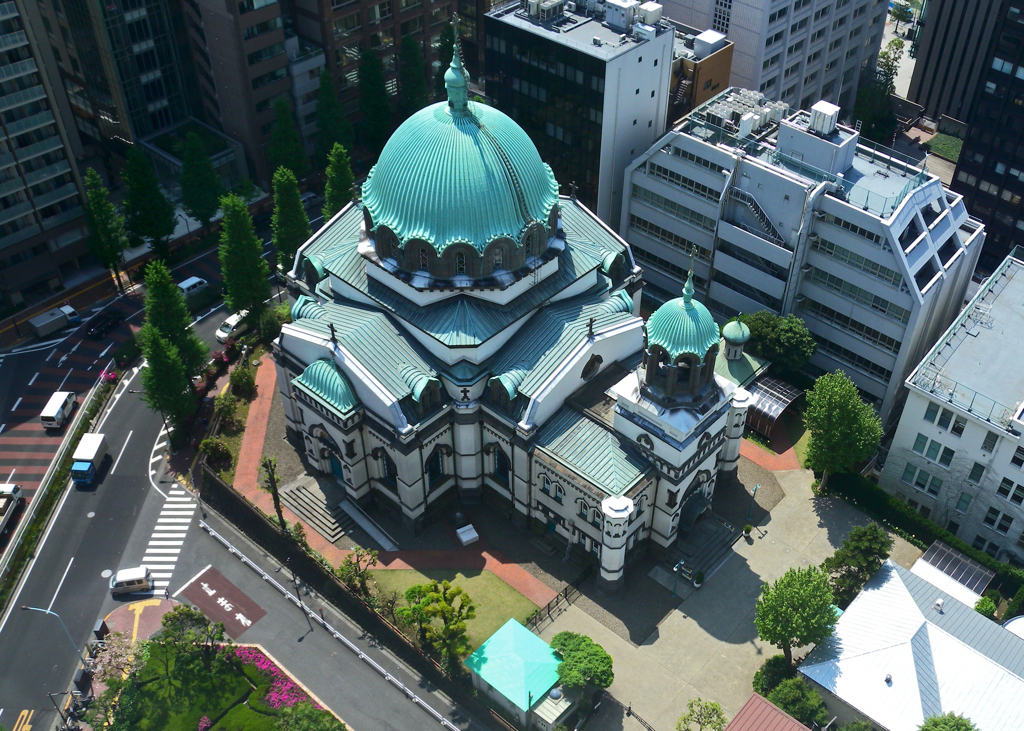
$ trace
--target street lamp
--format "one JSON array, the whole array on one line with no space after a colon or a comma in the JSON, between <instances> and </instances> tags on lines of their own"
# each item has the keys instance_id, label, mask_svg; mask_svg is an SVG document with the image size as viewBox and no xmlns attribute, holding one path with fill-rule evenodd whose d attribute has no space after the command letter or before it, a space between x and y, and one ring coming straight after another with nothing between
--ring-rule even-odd
<instances>
[{"instance_id":1,"label":"street lamp","mask_svg":"<svg viewBox=\"0 0 1024 731\"><path fill-rule=\"evenodd\" d=\"M59 621L73 648L75 653L84 664L88 663L82 654L77 644L73 639L65 624L61 618L57 613L47 609L32 607L25 605L21 605L21 610L35 611L54 616Z\"/></svg>"},{"instance_id":2,"label":"street lamp","mask_svg":"<svg viewBox=\"0 0 1024 731\"><path fill-rule=\"evenodd\" d=\"M54 696L64 696L68 694L68 691L65 691L57 693L46 693L57 710L59 715L62 720L63 724L66 726L68 722L68 718L63 712L60 707L55 701Z\"/></svg>"},{"instance_id":3,"label":"street lamp","mask_svg":"<svg viewBox=\"0 0 1024 731\"><path fill-rule=\"evenodd\" d=\"M192 238L192 234L188 217L180 214L177 217L185 223L188 231L188 235L189 243L191 243Z\"/></svg>"},{"instance_id":4,"label":"street lamp","mask_svg":"<svg viewBox=\"0 0 1024 731\"><path fill-rule=\"evenodd\" d=\"M755 503L755 499L756 493L760 486L760 483L757 483L754 487L751 494L751 502L750 507L748 512L747 523L749 524L752 517L752 513Z\"/></svg>"},{"instance_id":5,"label":"street lamp","mask_svg":"<svg viewBox=\"0 0 1024 731\"><path fill-rule=\"evenodd\" d=\"M672 597L675 598L678 578L679 573L683 564L683 560L680 560L673 568L674 579L673 582Z\"/></svg>"}]
</instances>

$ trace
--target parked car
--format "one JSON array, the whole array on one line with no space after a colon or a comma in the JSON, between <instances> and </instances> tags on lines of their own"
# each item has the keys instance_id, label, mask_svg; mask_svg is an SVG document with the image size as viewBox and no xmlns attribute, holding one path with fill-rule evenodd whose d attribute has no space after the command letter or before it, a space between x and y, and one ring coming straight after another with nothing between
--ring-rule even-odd
<instances>
[{"instance_id":1,"label":"parked car","mask_svg":"<svg viewBox=\"0 0 1024 731\"><path fill-rule=\"evenodd\" d=\"M216 333L216 339L222 343L231 338L236 338L249 329L249 325L246 319L249 311L243 310L228 317L222 324Z\"/></svg>"},{"instance_id":2,"label":"parked car","mask_svg":"<svg viewBox=\"0 0 1024 731\"><path fill-rule=\"evenodd\" d=\"M91 320L87 332L88 336L94 338L100 338L104 336L124 321L124 315L119 311L114 310L100 314Z\"/></svg>"}]
</instances>

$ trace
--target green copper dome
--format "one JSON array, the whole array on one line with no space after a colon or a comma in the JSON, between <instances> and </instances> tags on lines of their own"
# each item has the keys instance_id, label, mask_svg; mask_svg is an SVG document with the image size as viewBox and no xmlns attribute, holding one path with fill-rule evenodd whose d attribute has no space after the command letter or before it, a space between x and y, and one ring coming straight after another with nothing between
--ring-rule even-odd
<instances>
[{"instance_id":1,"label":"green copper dome","mask_svg":"<svg viewBox=\"0 0 1024 731\"><path fill-rule=\"evenodd\" d=\"M702 360L709 350L718 344L720 338L718 326L706 307L702 304L693 300L692 271L684 289L683 296L669 301L656 310L646 322L648 350L656 346L663 348L673 363L680 354L693 354Z\"/></svg>"},{"instance_id":2,"label":"green copper dome","mask_svg":"<svg viewBox=\"0 0 1024 731\"><path fill-rule=\"evenodd\" d=\"M750 332L749 327L737 319L729 322L722 328L722 336L729 342L737 345L746 343L750 337Z\"/></svg>"},{"instance_id":3,"label":"green copper dome","mask_svg":"<svg viewBox=\"0 0 1024 731\"><path fill-rule=\"evenodd\" d=\"M340 413L345 413L357 407L360 402L347 378L332 360L326 359L320 359L312 363L297 377L291 382L296 386L318 397L323 399Z\"/></svg>"},{"instance_id":4,"label":"green copper dome","mask_svg":"<svg viewBox=\"0 0 1024 731\"><path fill-rule=\"evenodd\" d=\"M509 117L492 107L467 101L466 77L457 51L445 76L449 100L428 106L411 115L392 135L363 186L363 203L375 227L387 226L404 246L411 238L428 242L440 253L453 242L467 242L482 253L495 238L506 237L520 245L523 231L532 220L547 225L549 214L558 201L558 186L550 167L544 163L529 136Z\"/></svg>"}]
</instances>

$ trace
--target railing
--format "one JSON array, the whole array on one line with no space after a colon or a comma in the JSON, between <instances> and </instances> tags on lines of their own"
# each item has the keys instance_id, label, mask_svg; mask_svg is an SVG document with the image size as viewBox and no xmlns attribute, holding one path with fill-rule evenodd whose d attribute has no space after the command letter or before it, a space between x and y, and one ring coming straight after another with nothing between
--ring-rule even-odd
<instances>
[{"instance_id":1,"label":"railing","mask_svg":"<svg viewBox=\"0 0 1024 731\"><path fill-rule=\"evenodd\" d=\"M761 207L754 196L748 192L735 187L730 187L727 192L731 198L747 206L761 224L765 230L761 236L784 248L788 248L787 244L770 219Z\"/></svg>"},{"instance_id":2,"label":"railing","mask_svg":"<svg viewBox=\"0 0 1024 731\"><path fill-rule=\"evenodd\" d=\"M656 731L653 726L640 716L634 711L632 711L631 704L625 705L606 692L603 697L614 703L624 710L626 716L634 718L642 726L648 731Z\"/></svg>"},{"instance_id":3,"label":"railing","mask_svg":"<svg viewBox=\"0 0 1024 731\"><path fill-rule=\"evenodd\" d=\"M975 390L944 375L941 369L931 366L921 368L912 381L915 385L948 403L956 406L979 418L995 424L1003 428L1008 428L1014 415L1014 409L982 394ZM962 324L959 329L965 329ZM945 347L951 347L948 343Z\"/></svg>"},{"instance_id":4,"label":"railing","mask_svg":"<svg viewBox=\"0 0 1024 731\"><path fill-rule=\"evenodd\" d=\"M579 586L593 574L593 565L587 565L580 573L572 583L567 585L544 607L539 609L528 618L526 625L529 629L536 631L541 621L553 619L552 613L564 604L569 605L580 595Z\"/></svg>"}]
</instances>

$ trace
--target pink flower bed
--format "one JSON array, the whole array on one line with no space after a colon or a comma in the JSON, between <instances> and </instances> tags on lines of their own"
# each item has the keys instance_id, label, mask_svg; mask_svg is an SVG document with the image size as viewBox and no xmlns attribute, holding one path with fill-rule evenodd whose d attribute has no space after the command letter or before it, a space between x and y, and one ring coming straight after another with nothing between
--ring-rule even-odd
<instances>
[{"instance_id":1,"label":"pink flower bed","mask_svg":"<svg viewBox=\"0 0 1024 731\"><path fill-rule=\"evenodd\" d=\"M239 646L235 648L235 655L245 664L254 666L271 681L270 689L263 700L269 707L276 709L290 707L305 701L312 702L308 695L286 674L272 661L256 648ZM317 709L321 709L320 705L314 704Z\"/></svg>"}]
</instances>

